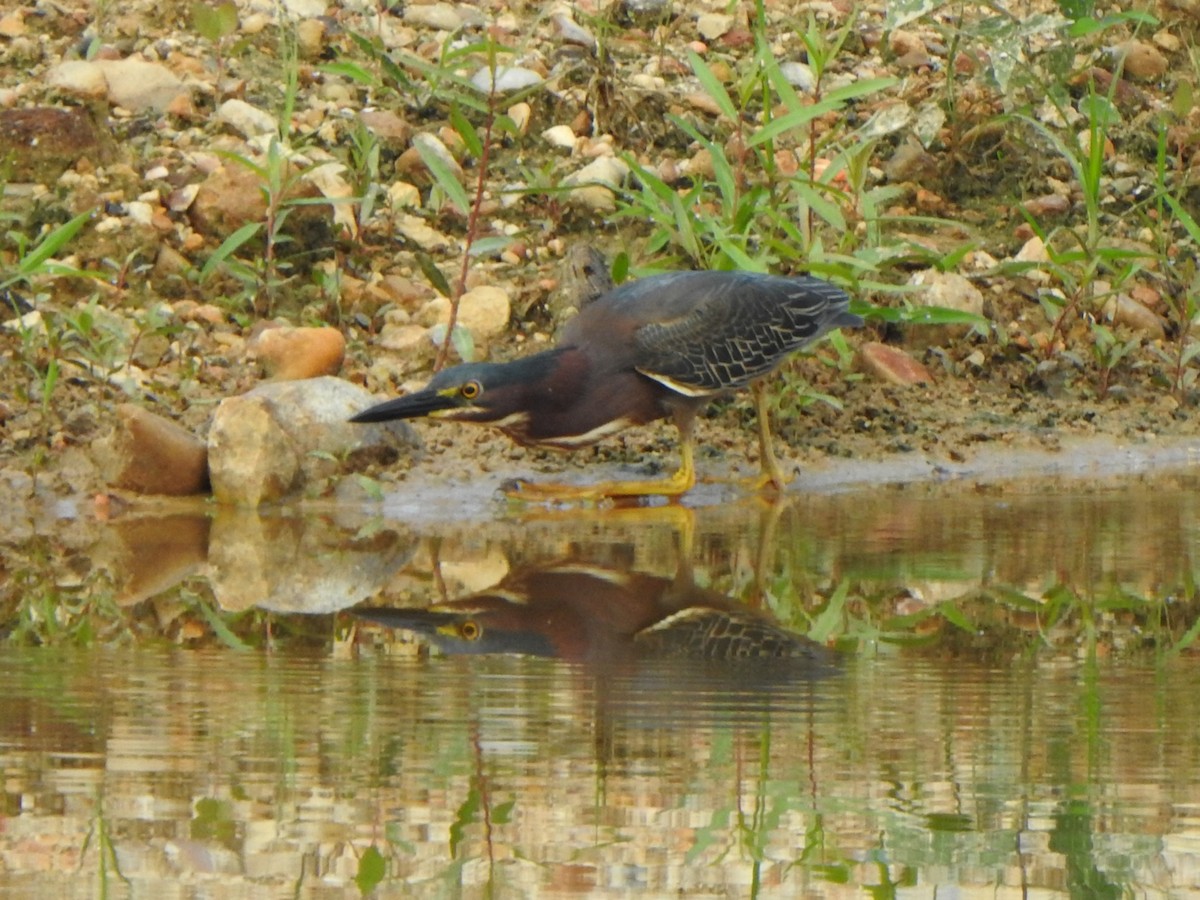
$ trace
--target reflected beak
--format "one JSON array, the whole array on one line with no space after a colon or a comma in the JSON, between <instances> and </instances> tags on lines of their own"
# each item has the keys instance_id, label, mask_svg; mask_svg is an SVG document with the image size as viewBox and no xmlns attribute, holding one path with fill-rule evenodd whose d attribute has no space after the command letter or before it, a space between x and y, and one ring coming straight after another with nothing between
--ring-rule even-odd
<instances>
[{"instance_id":1,"label":"reflected beak","mask_svg":"<svg viewBox=\"0 0 1200 900\"><path fill-rule=\"evenodd\" d=\"M394 629L401 629L429 637L441 633L445 633L462 617L458 614L437 611L426 608L421 609L360 607L350 610L354 615L362 619Z\"/></svg>"},{"instance_id":2,"label":"reflected beak","mask_svg":"<svg viewBox=\"0 0 1200 900\"><path fill-rule=\"evenodd\" d=\"M452 409L457 406L453 393L442 393L429 388L378 404L358 413L348 420L353 423L373 423L435 415L440 412Z\"/></svg>"}]
</instances>

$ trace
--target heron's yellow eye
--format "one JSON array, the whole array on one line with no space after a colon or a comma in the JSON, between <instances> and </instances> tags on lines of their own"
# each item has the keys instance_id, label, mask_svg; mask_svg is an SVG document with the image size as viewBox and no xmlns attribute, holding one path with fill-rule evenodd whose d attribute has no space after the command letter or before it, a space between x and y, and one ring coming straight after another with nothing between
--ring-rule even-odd
<instances>
[{"instance_id":1,"label":"heron's yellow eye","mask_svg":"<svg viewBox=\"0 0 1200 900\"><path fill-rule=\"evenodd\" d=\"M478 397L482 391L482 387L478 381L469 381L462 385L460 389L460 395L467 400L472 400Z\"/></svg>"},{"instance_id":2,"label":"heron's yellow eye","mask_svg":"<svg viewBox=\"0 0 1200 900\"><path fill-rule=\"evenodd\" d=\"M466 620L461 623L459 629L459 636L466 641L476 641L482 636L482 629L478 623L473 620Z\"/></svg>"}]
</instances>

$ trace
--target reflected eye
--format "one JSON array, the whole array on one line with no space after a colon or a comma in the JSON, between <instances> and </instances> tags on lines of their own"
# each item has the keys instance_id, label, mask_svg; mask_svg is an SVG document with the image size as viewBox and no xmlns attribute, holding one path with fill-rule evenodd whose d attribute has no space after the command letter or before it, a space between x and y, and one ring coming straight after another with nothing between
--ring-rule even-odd
<instances>
[{"instance_id":1,"label":"reflected eye","mask_svg":"<svg viewBox=\"0 0 1200 900\"><path fill-rule=\"evenodd\" d=\"M470 641L476 641L482 636L482 629L478 623L473 620L466 620L460 624L459 631L459 635L463 640Z\"/></svg>"},{"instance_id":2,"label":"reflected eye","mask_svg":"<svg viewBox=\"0 0 1200 900\"><path fill-rule=\"evenodd\" d=\"M476 381L469 381L461 386L460 391L460 395L465 399L472 400L478 397L482 392L482 386Z\"/></svg>"}]
</instances>

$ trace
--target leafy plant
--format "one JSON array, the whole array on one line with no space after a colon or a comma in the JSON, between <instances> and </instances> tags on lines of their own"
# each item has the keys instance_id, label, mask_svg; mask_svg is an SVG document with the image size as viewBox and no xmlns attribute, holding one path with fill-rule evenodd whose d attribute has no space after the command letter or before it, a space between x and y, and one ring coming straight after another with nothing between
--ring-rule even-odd
<instances>
[{"instance_id":1,"label":"leafy plant","mask_svg":"<svg viewBox=\"0 0 1200 900\"><path fill-rule=\"evenodd\" d=\"M213 6L204 0L194 0L191 9L191 24L196 33L213 45L216 68L216 102L220 104L222 93L222 84L224 76L225 60L223 49L226 38L236 33L238 26L238 13L236 5L229 0Z\"/></svg>"}]
</instances>

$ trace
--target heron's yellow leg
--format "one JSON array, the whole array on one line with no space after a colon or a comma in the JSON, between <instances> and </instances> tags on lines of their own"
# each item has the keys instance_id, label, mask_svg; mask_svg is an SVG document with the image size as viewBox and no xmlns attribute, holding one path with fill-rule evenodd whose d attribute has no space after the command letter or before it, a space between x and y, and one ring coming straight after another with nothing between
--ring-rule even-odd
<instances>
[{"instance_id":1,"label":"heron's yellow leg","mask_svg":"<svg viewBox=\"0 0 1200 900\"><path fill-rule=\"evenodd\" d=\"M751 478L745 479L744 483L753 490L760 491L770 486L774 492L782 492L790 479L784 474L775 454L771 431L767 392L761 381L754 381L750 387L755 401L761 471L759 475Z\"/></svg>"},{"instance_id":2,"label":"heron's yellow leg","mask_svg":"<svg viewBox=\"0 0 1200 900\"><path fill-rule=\"evenodd\" d=\"M647 480L621 480L585 485L528 482L521 480L510 483L502 489L509 498L535 500L597 501L609 499L661 496L666 497L679 497L693 488L696 482L692 429L690 420L684 423L676 423L680 433L680 450L681 458L679 468L667 478Z\"/></svg>"}]
</instances>

